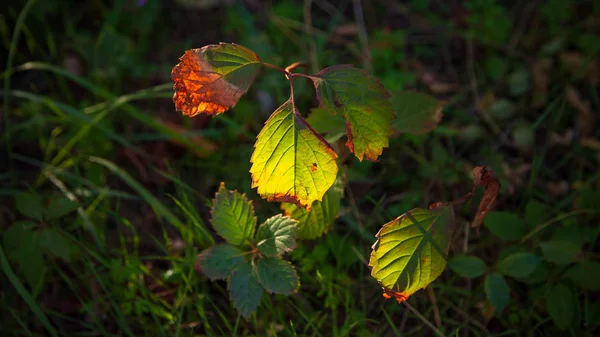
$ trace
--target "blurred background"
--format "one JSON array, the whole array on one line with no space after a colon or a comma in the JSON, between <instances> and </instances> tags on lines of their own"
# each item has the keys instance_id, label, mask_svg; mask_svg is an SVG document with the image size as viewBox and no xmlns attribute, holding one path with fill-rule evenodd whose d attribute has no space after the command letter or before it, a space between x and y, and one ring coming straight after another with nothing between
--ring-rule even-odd
<instances>
[{"instance_id":1,"label":"blurred background","mask_svg":"<svg viewBox=\"0 0 600 337\"><path fill-rule=\"evenodd\" d=\"M88 0L4 1L0 13L2 88L0 139L0 329L4 336L232 336L596 336L600 322L598 243L600 199L599 80L600 2L591 0L504 1L494 0L409 0L405 1L309 0L304 1L214 0ZM239 317L229 300L226 282L212 282L194 270L194 257L217 238L209 225L211 200L221 181L252 198L260 221L280 212L279 205L263 201L250 186L250 159L255 138L271 112L288 98L289 88L281 73L263 68L254 85L233 110L213 118L200 116L190 119L174 111L170 71L186 50L224 41L237 43L252 49L264 61L283 67L297 61L307 61L309 74L335 64L350 63L374 73L394 96L409 89L427 93L447 102L440 124L428 134L413 134L399 128L377 163L360 162L346 152L343 139L336 143L348 182L334 229L320 239L304 241L288 256L300 274L301 288L295 296L265 295L256 314L247 321ZM377 232L384 223L413 208L461 196L471 190L471 169L479 164L492 167L502 185L496 206L478 235L468 229L480 197L457 210L457 225L451 241L449 267L430 287L411 296L408 306L384 299L366 264ZM297 80L297 104L305 117L317 104L311 84ZM497 266L518 251L536 255L534 271L521 273L521 266Z\"/></svg>"}]
</instances>

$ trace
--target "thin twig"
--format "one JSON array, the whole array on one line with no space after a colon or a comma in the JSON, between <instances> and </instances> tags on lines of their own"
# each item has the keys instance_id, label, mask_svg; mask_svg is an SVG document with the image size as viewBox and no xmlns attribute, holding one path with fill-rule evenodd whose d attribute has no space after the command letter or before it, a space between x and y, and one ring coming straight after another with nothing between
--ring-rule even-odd
<instances>
[{"instance_id":1,"label":"thin twig","mask_svg":"<svg viewBox=\"0 0 600 337\"><path fill-rule=\"evenodd\" d=\"M422 315L413 307L406 301L401 302L415 315L426 325L432 330L433 330L436 335L443 337L445 337L445 335L439 330L426 318Z\"/></svg>"},{"instance_id":2,"label":"thin twig","mask_svg":"<svg viewBox=\"0 0 600 337\"><path fill-rule=\"evenodd\" d=\"M368 41L368 37L366 29L362 7L360 0L353 0L353 7L355 19L357 24L359 28L359 38L361 43L362 53L363 58L362 61L363 66L367 71L372 72L371 58L371 54Z\"/></svg>"},{"instance_id":3,"label":"thin twig","mask_svg":"<svg viewBox=\"0 0 600 337\"><path fill-rule=\"evenodd\" d=\"M310 68L312 73L316 73L319 68L316 46L313 34L312 15L312 0L305 0L304 5L304 20L305 30L308 36L308 50L310 61Z\"/></svg>"},{"instance_id":4,"label":"thin twig","mask_svg":"<svg viewBox=\"0 0 600 337\"><path fill-rule=\"evenodd\" d=\"M433 310L435 323L438 328L441 328L442 325L440 312L437 303L435 295L431 286L427 286L426 289L429 299L431 302Z\"/></svg>"}]
</instances>

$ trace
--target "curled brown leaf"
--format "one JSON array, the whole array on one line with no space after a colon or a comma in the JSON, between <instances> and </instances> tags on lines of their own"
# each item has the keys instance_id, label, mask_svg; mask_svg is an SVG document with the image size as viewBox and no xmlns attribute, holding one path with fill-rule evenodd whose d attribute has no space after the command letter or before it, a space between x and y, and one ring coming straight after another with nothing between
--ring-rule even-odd
<instances>
[{"instance_id":1,"label":"curled brown leaf","mask_svg":"<svg viewBox=\"0 0 600 337\"><path fill-rule=\"evenodd\" d=\"M479 208L473 221L471 227L477 231L486 215L493 207L500 188L500 184L494 175L493 171L486 167L477 166L472 170L472 174L474 182L474 190L480 186L485 187L485 192L480 202Z\"/></svg>"}]
</instances>

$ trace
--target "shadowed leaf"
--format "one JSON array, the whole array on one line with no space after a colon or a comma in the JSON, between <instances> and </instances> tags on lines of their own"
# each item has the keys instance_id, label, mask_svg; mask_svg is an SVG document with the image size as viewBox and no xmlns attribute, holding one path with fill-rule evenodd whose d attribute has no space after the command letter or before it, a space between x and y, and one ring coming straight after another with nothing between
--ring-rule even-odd
<instances>
[{"instance_id":1,"label":"shadowed leaf","mask_svg":"<svg viewBox=\"0 0 600 337\"><path fill-rule=\"evenodd\" d=\"M486 271L487 267L484 261L477 257L473 256L456 256L451 259L448 263L449 267L454 271L460 275L467 278L475 278L481 276Z\"/></svg>"},{"instance_id":2,"label":"shadowed leaf","mask_svg":"<svg viewBox=\"0 0 600 337\"><path fill-rule=\"evenodd\" d=\"M491 303L495 310L495 314L498 316L502 313L509 302L510 290L506 281L502 275L496 272L492 272L486 276L484 287L485 292L489 302Z\"/></svg>"},{"instance_id":3,"label":"shadowed leaf","mask_svg":"<svg viewBox=\"0 0 600 337\"><path fill-rule=\"evenodd\" d=\"M248 319L260 304L263 293L263 289L258 281L254 268L248 261L239 265L232 273L228 281L228 288L233 305L244 318Z\"/></svg>"},{"instance_id":4,"label":"shadowed leaf","mask_svg":"<svg viewBox=\"0 0 600 337\"><path fill-rule=\"evenodd\" d=\"M260 253L267 256L281 256L283 253L291 251L296 247L297 221L289 217L278 214L268 219L262 224L259 226L256 237L257 247Z\"/></svg>"},{"instance_id":5,"label":"shadowed leaf","mask_svg":"<svg viewBox=\"0 0 600 337\"><path fill-rule=\"evenodd\" d=\"M257 138L251 160L252 187L258 187L258 192L262 197L274 202L291 202L308 209L315 200L322 200L324 194L335 181L338 169L336 161L337 155L327 142L319 135L312 130L305 120L301 117L290 99L275 111L267 121Z\"/></svg>"},{"instance_id":6,"label":"shadowed leaf","mask_svg":"<svg viewBox=\"0 0 600 337\"><path fill-rule=\"evenodd\" d=\"M442 111L444 106L443 102L432 96L427 94L409 91L405 91L392 95L391 100L393 106L396 112L396 119L394 122L394 128L398 131L405 133L420 134L430 131L435 128L442 118Z\"/></svg>"},{"instance_id":7,"label":"shadowed leaf","mask_svg":"<svg viewBox=\"0 0 600 337\"><path fill-rule=\"evenodd\" d=\"M510 255L504 258L498 262L497 268L499 272L503 274L508 276L520 278L525 277L529 275L535 270L539 263L539 258L533 254L526 252L519 252Z\"/></svg>"},{"instance_id":8,"label":"shadowed leaf","mask_svg":"<svg viewBox=\"0 0 600 337\"><path fill-rule=\"evenodd\" d=\"M244 251L234 246L227 244L220 244L205 250L197 256L196 262L201 272L213 281L220 279L225 280L237 266L245 262Z\"/></svg>"},{"instance_id":9,"label":"shadowed leaf","mask_svg":"<svg viewBox=\"0 0 600 337\"><path fill-rule=\"evenodd\" d=\"M297 291L300 285L299 278L294 268L290 262L280 259L270 257L266 257L257 261L256 270L259 281L266 291L270 293L289 295Z\"/></svg>"},{"instance_id":10,"label":"shadowed leaf","mask_svg":"<svg viewBox=\"0 0 600 337\"><path fill-rule=\"evenodd\" d=\"M220 114L235 106L242 95L246 93L253 82L261 66L261 62L257 55L249 49L239 45L227 43L221 43L217 45L208 45L198 49L189 50L180 58L181 62L172 69L171 76L175 93L173 99L176 110L191 117L201 113L212 115Z\"/></svg>"},{"instance_id":11,"label":"shadowed leaf","mask_svg":"<svg viewBox=\"0 0 600 337\"><path fill-rule=\"evenodd\" d=\"M211 220L214 228L220 236L224 238L229 243L236 246L241 246L249 242L253 237L257 221L251 201L247 200L246 196L236 191L231 191L226 189L224 183L221 183L220 187L215 197L211 211L212 218Z\"/></svg>"},{"instance_id":12,"label":"shadowed leaf","mask_svg":"<svg viewBox=\"0 0 600 337\"><path fill-rule=\"evenodd\" d=\"M281 208L287 215L299 221L298 228L298 239L313 239L319 237L328 231L331 227L338 214L340 203L343 193L343 186L341 180L337 179L333 186L326 192L322 200L313 202L310 212L293 204L287 203L282 203Z\"/></svg>"},{"instance_id":13,"label":"shadowed leaf","mask_svg":"<svg viewBox=\"0 0 600 337\"><path fill-rule=\"evenodd\" d=\"M339 65L326 68L317 74L311 77L315 85L320 106L333 115L342 115L346 120L346 133L348 138L346 145L361 162L365 156L369 161L377 161L378 157L382 152L383 148L388 147L388 138L392 133L392 121L394 117L394 111L389 98L389 94L381 84L378 79L370 75L367 71L347 65Z\"/></svg>"},{"instance_id":14,"label":"shadowed leaf","mask_svg":"<svg viewBox=\"0 0 600 337\"><path fill-rule=\"evenodd\" d=\"M454 213L452 207L440 207L433 210L419 209L414 209L385 224L376 235L378 239L373 246L369 264L372 268L371 275L384 287L384 297L388 298L394 296L400 303L418 290L425 287L436 279L443 271L447 262L446 257L452 227L454 220Z\"/></svg>"}]
</instances>

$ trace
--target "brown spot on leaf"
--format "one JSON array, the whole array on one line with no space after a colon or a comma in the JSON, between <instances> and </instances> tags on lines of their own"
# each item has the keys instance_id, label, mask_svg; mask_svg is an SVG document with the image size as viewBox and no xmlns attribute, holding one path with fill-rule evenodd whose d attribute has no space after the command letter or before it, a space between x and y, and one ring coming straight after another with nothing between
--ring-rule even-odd
<instances>
[{"instance_id":1,"label":"brown spot on leaf","mask_svg":"<svg viewBox=\"0 0 600 337\"><path fill-rule=\"evenodd\" d=\"M317 168L317 163L312 163L311 167L311 171L314 172L316 172L318 167Z\"/></svg>"}]
</instances>

